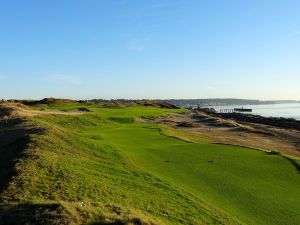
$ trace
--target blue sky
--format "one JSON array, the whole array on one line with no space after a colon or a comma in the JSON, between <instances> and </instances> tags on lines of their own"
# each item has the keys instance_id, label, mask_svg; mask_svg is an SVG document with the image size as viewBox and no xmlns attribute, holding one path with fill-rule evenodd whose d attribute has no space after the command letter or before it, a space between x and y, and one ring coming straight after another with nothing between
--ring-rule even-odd
<instances>
[{"instance_id":1,"label":"blue sky","mask_svg":"<svg viewBox=\"0 0 300 225\"><path fill-rule=\"evenodd\" d=\"M93 98L200 98L229 97L259 99L300 99L300 0L293 0L130 0L25 0L0 0L0 98L23 98L39 99L45 97L58 97L82 99Z\"/></svg>"}]
</instances>

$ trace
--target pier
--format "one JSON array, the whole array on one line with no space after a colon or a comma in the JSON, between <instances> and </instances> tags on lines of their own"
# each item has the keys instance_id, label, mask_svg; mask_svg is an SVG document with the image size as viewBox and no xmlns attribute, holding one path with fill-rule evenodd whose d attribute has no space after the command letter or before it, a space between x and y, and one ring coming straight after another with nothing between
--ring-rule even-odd
<instances>
[{"instance_id":1,"label":"pier","mask_svg":"<svg viewBox=\"0 0 300 225\"><path fill-rule=\"evenodd\" d=\"M220 113L233 113L236 111L233 109L220 109Z\"/></svg>"},{"instance_id":2,"label":"pier","mask_svg":"<svg viewBox=\"0 0 300 225\"><path fill-rule=\"evenodd\" d=\"M229 113L244 112L251 112L254 110L245 108L241 107L243 108L226 109L221 109L220 108L219 113Z\"/></svg>"}]
</instances>

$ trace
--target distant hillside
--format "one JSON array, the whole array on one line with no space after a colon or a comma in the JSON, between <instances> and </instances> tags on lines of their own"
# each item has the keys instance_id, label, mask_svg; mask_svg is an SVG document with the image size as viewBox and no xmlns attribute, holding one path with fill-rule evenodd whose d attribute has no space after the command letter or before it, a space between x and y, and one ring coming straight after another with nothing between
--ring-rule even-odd
<instances>
[{"instance_id":1,"label":"distant hillside","mask_svg":"<svg viewBox=\"0 0 300 225\"><path fill-rule=\"evenodd\" d=\"M224 98L214 98L212 99L178 99L160 100L157 101L164 101L168 102L177 106L181 106L198 105L205 106L224 105L256 105L267 104L286 103L296 103L297 101L290 100L274 101L268 101L254 100L244 99Z\"/></svg>"},{"instance_id":2,"label":"distant hillside","mask_svg":"<svg viewBox=\"0 0 300 225\"><path fill-rule=\"evenodd\" d=\"M77 102L77 101L69 99L63 99L49 98L45 98L41 100L17 100L11 99L13 100L8 100L8 102L23 103L21 104L28 105L36 105L40 104L53 105L60 105L73 104Z\"/></svg>"},{"instance_id":3,"label":"distant hillside","mask_svg":"<svg viewBox=\"0 0 300 225\"><path fill-rule=\"evenodd\" d=\"M157 99L153 100L149 99L109 99L111 100L103 99L79 100L79 101L68 99L45 98L41 100L7 100L10 102L15 102L22 103L26 105L35 105L39 104L54 105L61 105L79 103L93 102L93 103L118 104L122 104L126 103L142 105L147 106L152 106L162 108L169 108L186 107L198 105L203 106L220 106L225 105L223 106L234 105L251 105L274 104L300 103L300 101L292 100L274 100L270 101L254 100L247 99L225 98L219 98L197 99Z\"/></svg>"},{"instance_id":4,"label":"distant hillside","mask_svg":"<svg viewBox=\"0 0 300 225\"><path fill-rule=\"evenodd\" d=\"M300 101L292 100L276 100L275 102L278 104L294 103L300 103Z\"/></svg>"},{"instance_id":5,"label":"distant hillside","mask_svg":"<svg viewBox=\"0 0 300 225\"><path fill-rule=\"evenodd\" d=\"M127 99L109 99L111 100L98 99L86 100L89 102L97 102L95 103L104 102L117 102L126 103L133 102L137 103L146 102L152 101L150 102L168 103L176 106L183 107L195 105L207 106L226 105L252 105L271 104L275 104L294 103L298 103L298 101L292 100L275 100L271 101L253 100L247 99L225 98L210 98L208 99L159 99L151 100L143 99L139 100Z\"/></svg>"}]
</instances>

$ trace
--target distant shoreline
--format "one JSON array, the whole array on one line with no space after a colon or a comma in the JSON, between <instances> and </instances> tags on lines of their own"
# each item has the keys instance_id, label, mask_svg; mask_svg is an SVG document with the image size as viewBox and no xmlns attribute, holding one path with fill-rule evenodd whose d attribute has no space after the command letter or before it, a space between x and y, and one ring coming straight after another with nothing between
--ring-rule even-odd
<instances>
[{"instance_id":1,"label":"distant shoreline","mask_svg":"<svg viewBox=\"0 0 300 225\"><path fill-rule=\"evenodd\" d=\"M225 98L211 98L207 99L179 99L159 100L156 101L166 101L171 103L177 106L185 107L198 106L198 105L203 107L220 106L231 106L252 105L266 105L283 104L287 104L300 103L300 101L294 100L255 100L245 99Z\"/></svg>"},{"instance_id":2,"label":"distant shoreline","mask_svg":"<svg viewBox=\"0 0 300 225\"><path fill-rule=\"evenodd\" d=\"M239 108L243 108L241 107L252 109L251 115L257 115L265 117L275 117L292 118L298 120L300 120L300 103L278 103L276 104L253 105L248 105L228 106L208 106L206 107L212 108L219 112L224 109Z\"/></svg>"},{"instance_id":3,"label":"distant shoreline","mask_svg":"<svg viewBox=\"0 0 300 225\"><path fill-rule=\"evenodd\" d=\"M238 122L242 122L255 123L264 125L268 125L280 128L289 129L294 129L300 131L300 120L294 119L296 118L275 117L271 117L258 115L247 113L218 113L205 108L201 109L194 109L197 111L202 111L211 115L212 115L225 119L232 119L237 121Z\"/></svg>"}]
</instances>

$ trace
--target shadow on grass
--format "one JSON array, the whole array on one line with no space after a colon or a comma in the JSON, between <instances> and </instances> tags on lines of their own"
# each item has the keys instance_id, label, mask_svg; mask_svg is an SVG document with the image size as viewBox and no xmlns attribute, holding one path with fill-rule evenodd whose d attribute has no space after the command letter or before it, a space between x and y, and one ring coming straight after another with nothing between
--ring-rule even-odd
<instances>
[{"instance_id":1,"label":"shadow on grass","mask_svg":"<svg viewBox=\"0 0 300 225\"><path fill-rule=\"evenodd\" d=\"M295 168L300 175L300 164L298 163L297 162L297 161L291 158L285 156L281 156L290 162Z\"/></svg>"},{"instance_id":2,"label":"shadow on grass","mask_svg":"<svg viewBox=\"0 0 300 225\"><path fill-rule=\"evenodd\" d=\"M272 155L276 155L285 159L289 161L294 167L299 174L300 174L300 164L294 159L287 156L282 155L280 152L272 151L270 152L269 152L266 154Z\"/></svg>"},{"instance_id":3,"label":"shadow on grass","mask_svg":"<svg viewBox=\"0 0 300 225\"><path fill-rule=\"evenodd\" d=\"M97 222L89 224L90 225L125 225L129 224L136 225L146 225L149 223L144 223L143 221L138 218L134 218L127 221L118 220L111 222Z\"/></svg>"},{"instance_id":4,"label":"shadow on grass","mask_svg":"<svg viewBox=\"0 0 300 225\"><path fill-rule=\"evenodd\" d=\"M58 225L71 224L72 218L70 214L59 204L38 204L24 203L22 204L4 206L0 207L0 225L19 225L23 224L30 225Z\"/></svg>"},{"instance_id":5,"label":"shadow on grass","mask_svg":"<svg viewBox=\"0 0 300 225\"><path fill-rule=\"evenodd\" d=\"M116 221L114 222L99 222L88 224L91 225L125 225L127 224L121 221Z\"/></svg>"},{"instance_id":6,"label":"shadow on grass","mask_svg":"<svg viewBox=\"0 0 300 225\"><path fill-rule=\"evenodd\" d=\"M4 120L0 120L0 181L0 195L4 191L11 179L11 177L15 175L15 165L20 158L24 157L24 151L29 143L30 139L29 135L33 133L39 132L39 130L35 128L31 127L30 128L26 128L24 120L16 118L18 119Z\"/></svg>"},{"instance_id":7,"label":"shadow on grass","mask_svg":"<svg viewBox=\"0 0 300 225\"><path fill-rule=\"evenodd\" d=\"M79 218L83 215L79 211L75 211L76 216L60 203L48 203L42 204L32 203L28 203L12 204L10 203L3 205L0 204L0 225L59 225L82 224L87 224L84 222L86 218ZM86 223L89 225L129 225L127 224L136 225L150 225L154 223L148 223L143 221L139 218L129 218L117 219L117 218L113 221L99 221L91 223Z\"/></svg>"}]
</instances>

